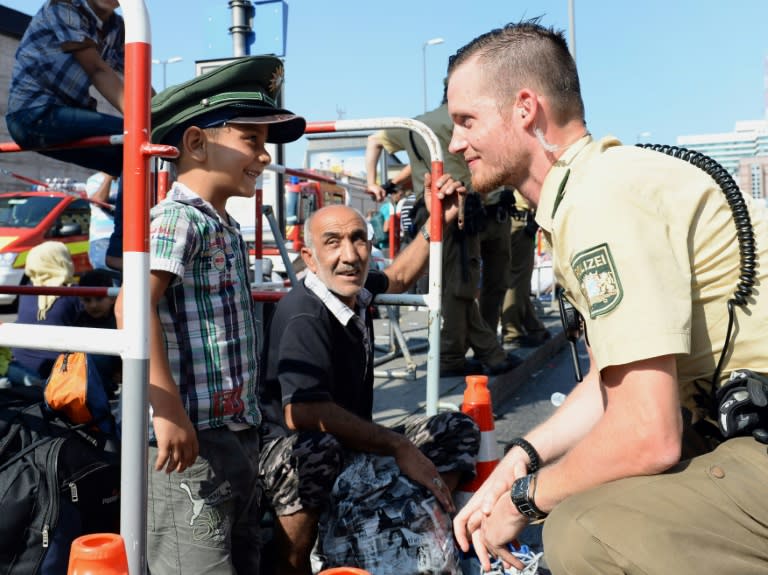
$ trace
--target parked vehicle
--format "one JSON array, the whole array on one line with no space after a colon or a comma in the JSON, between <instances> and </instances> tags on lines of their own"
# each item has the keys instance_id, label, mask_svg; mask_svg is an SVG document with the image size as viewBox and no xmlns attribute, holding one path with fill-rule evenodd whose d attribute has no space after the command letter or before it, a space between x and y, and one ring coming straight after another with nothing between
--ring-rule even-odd
<instances>
[{"instance_id":1,"label":"parked vehicle","mask_svg":"<svg viewBox=\"0 0 768 575\"><path fill-rule=\"evenodd\" d=\"M60 241L66 244L72 256L76 276L91 268L88 256L88 239L90 219L90 205L87 200L74 193L55 191L22 191L16 192L0 193L0 285L18 286L28 283L24 270L27 254L30 249L44 241L51 240ZM18 295L3 293L0 286L0 305L7 306L15 303Z\"/></svg>"}]
</instances>

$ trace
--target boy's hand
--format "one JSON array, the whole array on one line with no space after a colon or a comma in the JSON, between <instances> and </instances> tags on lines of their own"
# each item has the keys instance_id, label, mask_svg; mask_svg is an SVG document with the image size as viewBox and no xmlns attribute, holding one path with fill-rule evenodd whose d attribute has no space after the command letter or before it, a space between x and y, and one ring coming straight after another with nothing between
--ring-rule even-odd
<instances>
[{"instance_id":1,"label":"boy's hand","mask_svg":"<svg viewBox=\"0 0 768 575\"><path fill-rule=\"evenodd\" d=\"M181 407L166 413L159 413L155 410L153 414L153 425L157 442L158 453L154 468L159 471L165 467L166 474L174 471L182 472L194 463L199 453L198 439L194 428L186 412Z\"/></svg>"}]
</instances>

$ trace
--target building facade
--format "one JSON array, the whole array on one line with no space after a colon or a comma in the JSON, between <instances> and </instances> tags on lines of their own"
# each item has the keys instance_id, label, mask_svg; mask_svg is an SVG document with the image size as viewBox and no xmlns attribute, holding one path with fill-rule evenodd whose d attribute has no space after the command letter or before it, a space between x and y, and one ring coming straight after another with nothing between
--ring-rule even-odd
<instances>
[{"instance_id":1,"label":"building facade","mask_svg":"<svg viewBox=\"0 0 768 575\"><path fill-rule=\"evenodd\" d=\"M734 179L744 194L757 199L768 199L766 187L766 173L768 173L768 121L763 120L737 122L733 132L710 134L681 136L677 138L677 144L682 147L697 151L712 158L724 166Z\"/></svg>"}]
</instances>

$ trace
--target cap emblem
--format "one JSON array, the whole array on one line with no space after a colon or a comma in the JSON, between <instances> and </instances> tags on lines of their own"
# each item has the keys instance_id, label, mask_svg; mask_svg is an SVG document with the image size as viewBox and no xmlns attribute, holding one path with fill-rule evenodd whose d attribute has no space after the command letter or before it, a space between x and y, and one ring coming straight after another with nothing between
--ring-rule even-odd
<instances>
[{"instance_id":1,"label":"cap emblem","mask_svg":"<svg viewBox=\"0 0 768 575\"><path fill-rule=\"evenodd\" d=\"M282 86L284 78L284 69L282 65L280 65L273 71L272 76L270 80L269 89L272 95L276 95L278 94Z\"/></svg>"}]
</instances>

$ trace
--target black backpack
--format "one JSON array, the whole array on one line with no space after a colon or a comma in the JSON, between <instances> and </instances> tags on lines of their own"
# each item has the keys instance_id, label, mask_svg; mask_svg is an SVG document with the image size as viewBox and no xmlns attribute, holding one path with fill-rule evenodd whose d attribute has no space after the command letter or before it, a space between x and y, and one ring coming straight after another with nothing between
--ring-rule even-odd
<instances>
[{"instance_id":1,"label":"black backpack","mask_svg":"<svg viewBox=\"0 0 768 575\"><path fill-rule=\"evenodd\" d=\"M82 426L73 426L56 417L45 405L41 387L0 389L0 529L0 573L7 575L62 575L67 572L70 546L75 537L89 533L119 532L119 456L110 437Z\"/></svg>"}]
</instances>

